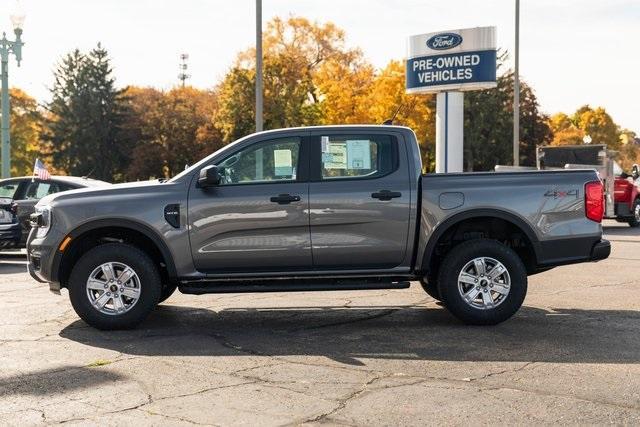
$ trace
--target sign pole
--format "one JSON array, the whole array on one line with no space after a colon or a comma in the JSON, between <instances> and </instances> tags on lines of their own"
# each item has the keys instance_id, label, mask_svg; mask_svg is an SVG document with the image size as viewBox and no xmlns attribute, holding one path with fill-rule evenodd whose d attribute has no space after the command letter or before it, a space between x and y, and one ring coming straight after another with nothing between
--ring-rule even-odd
<instances>
[{"instance_id":1,"label":"sign pole","mask_svg":"<svg viewBox=\"0 0 640 427\"><path fill-rule=\"evenodd\" d=\"M464 95L464 91L494 88L497 86L496 70L497 56L495 27L478 27L417 35L409 37L406 71L406 91L411 94L424 93L437 93L436 118L436 173L455 173L464 171Z\"/></svg>"},{"instance_id":2,"label":"sign pole","mask_svg":"<svg viewBox=\"0 0 640 427\"><path fill-rule=\"evenodd\" d=\"M463 105L464 101L464 96L462 92L438 92L436 102L436 173L451 173L463 171L464 111Z\"/></svg>"}]
</instances>

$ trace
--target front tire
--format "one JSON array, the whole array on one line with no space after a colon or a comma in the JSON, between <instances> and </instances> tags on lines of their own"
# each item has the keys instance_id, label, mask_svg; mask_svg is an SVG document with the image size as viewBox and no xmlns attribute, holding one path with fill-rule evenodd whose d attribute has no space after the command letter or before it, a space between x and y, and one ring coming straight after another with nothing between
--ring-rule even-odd
<instances>
[{"instance_id":1,"label":"front tire","mask_svg":"<svg viewBox=\"0 0 640 427\"><path fill-rule=\"evenodd\" d=\"M509 319L521 306L527 293L527 275L525 267L517 254L510 248L496 241L487 239L476 239L455 247L446 256L440 269L438 284L443 303L451 313L465 323L475 325L494 325Z\"/></svg>"},{"instance_id":2,"label":"front tire","mask_svg":"<svg viewBox=\"0 0 640 427\"><path fill-rule=\"evenodd\" d=\"M68 284L71 303L75 311L86 323L98 329L105 330L130 329L138 325L157 305L161 296L161 281L157 268L147 254L132 245L118 243L110 243L95 247L82 256L72 270Z\"/></svg>"}]
</instances>

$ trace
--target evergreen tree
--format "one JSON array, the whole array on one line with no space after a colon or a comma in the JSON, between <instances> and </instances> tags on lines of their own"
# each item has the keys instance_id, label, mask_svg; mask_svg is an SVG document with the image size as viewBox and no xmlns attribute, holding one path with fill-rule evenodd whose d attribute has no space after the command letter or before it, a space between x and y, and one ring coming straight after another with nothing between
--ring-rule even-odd
<instances>
[{"instance_id":1,"label":"evergreen tree","mask_svg":"<svg viewBox=\"0 0 640 427\"><path fill-rule=\"evenodd\" d=\"M86 55L76 49L65 57L58 66L54 74L55 78L52 93L52 101L48 104L49 116L45 138L50 141L53 147L53 159L56 166L72 175L90 175L95 178L109 181L122 179L126 158L126 145L121 128L126 112L122 92L116 88L107 51L99 44Z\"/></svg>"}]
</instances>

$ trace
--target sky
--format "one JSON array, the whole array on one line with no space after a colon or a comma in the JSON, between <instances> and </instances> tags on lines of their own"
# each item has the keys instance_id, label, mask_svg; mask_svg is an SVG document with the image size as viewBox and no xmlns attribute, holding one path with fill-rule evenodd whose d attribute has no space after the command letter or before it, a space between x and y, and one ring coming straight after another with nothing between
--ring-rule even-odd
<instances>
[{"instance_id":1,"label":"sky","mask_svg":"<svg viewBox=\"0 0 640 427\"><path fill-rule=\"evenodd\" d=\"M23 61L19 69L13 59L10 64L10 84L23 89L42 102L48 101L56 63L68 52L74 49L89 50L100 41L108 50L113 60L114 72L118 86L137 85L168 89L177 84L179 54L189 53L189 83L199 88L210 88L220 81L233 62L238 52L252 46L255 41L255 0L20 0L25 13ZM535 89L542 111L551 114L561 111L571 113L584 104L605 107L617 123L640 134L640 0L521 0L520 76ZM265 23L274 16L298 15L321 22L332 21L346 31L348 46L361 48L369 61L381 69L389 60L406 58L408 35L488 25L497 26L498 47L514 51L514 0L263 0L263 19ZM9 16L16 0L0 0L0 30L12 33Z\"/></svg>"}]
</instances>

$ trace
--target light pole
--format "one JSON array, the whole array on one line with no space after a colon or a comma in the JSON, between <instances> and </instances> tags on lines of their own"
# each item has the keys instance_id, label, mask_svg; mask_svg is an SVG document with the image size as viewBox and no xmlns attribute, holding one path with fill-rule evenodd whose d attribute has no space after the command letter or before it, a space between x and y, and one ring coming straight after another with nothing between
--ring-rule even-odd
<instances>
[{"instance_id":1,"label":"light pole","mask_svg":"<svg viewBox=\"0 0 640 427\"><path fill-rule=\"evenodd\" d=\"M1 110L2 114L1 123L1 156L2 160L1 171L2 178L6 178L10 177L10 109L8 79L8 62L10 53L13 53L19 67L22 57L22 49L23 43L21 38L25 15L18 10L11 17L11 21L14 28L15 41L8 40L4 31L0 44L1 74Z\"/></svg>"},{"instance_id":2,"label":"light pole","mask_svg":"<svg viewBox=\"0 0 640 427\"><path fill-rule=\"evenodd\" d=\"M256 75L255 92L256 90L255 98L256 102L255 121L256 132L259 132L263 130L263 68L262 45L262 0L256 0Z\"/></svg>"},{"instance_id":3,"label":"light pole","mask_svg":"<svg viewBox=\"0 0 640 427\"><path fill-rule=\"evenodd\" d=\"M513 159L514 166L519 166L519 126L520 104L520 93L519 70L519 29L520 0L515 0L515 41L514 88L513 115L513 153L514 161Z\"/></svg>"}]
</instances>

